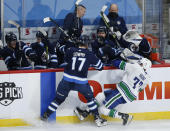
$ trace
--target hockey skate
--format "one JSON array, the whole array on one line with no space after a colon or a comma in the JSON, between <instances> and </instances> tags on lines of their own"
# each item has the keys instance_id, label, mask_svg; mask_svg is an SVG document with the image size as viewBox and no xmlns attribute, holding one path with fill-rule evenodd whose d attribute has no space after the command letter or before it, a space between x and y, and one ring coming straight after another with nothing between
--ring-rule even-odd
<instances>
[{"instance_id":1,"label":"hockey skate","mask_svg":"<svg viewBox=\"0 0 170 131\"><path fill-rule=\"evenodd\" d=\"M94 119L97 126L99 127L107 125L107 120L100 117L100 115L94 115Z\"/></svg>"},{"instance_id":2,"label":"hockey skate","mask_svg":"<svg viewBox=\"0 0 170 131\"><path fill-rule=\"evenodd\" d=\"M49 117L49 115L46 111L43 115L43 117L42 115L40 119L45 122L47 122Z\"/></svg>"},{"instance_id":3,"label":"hockey skate","mask_svg":"<svg viewBox=\"0 0 170 131\"><path fill-rule=\"evenodd\" d=\"M118 115L120 115L122 120L123 120L123 123L122 123L124 126L127 125L132 121L133 117L134 116L124 113L120 113L119 111Z\"/></svg>"},{"instance_id":4,"label":"hockey skate","mask_svg":"<svg viewBox=\"0 0 170 131\"><path fill-rule=\"evenodd\" d=\"M76 109L74 111L75 115L80 119L78 120L82 120L80 121L84 120L90 113L90 112L86 110L82 110L78 107L76 107Z\"/></svg>"}]
</instances>

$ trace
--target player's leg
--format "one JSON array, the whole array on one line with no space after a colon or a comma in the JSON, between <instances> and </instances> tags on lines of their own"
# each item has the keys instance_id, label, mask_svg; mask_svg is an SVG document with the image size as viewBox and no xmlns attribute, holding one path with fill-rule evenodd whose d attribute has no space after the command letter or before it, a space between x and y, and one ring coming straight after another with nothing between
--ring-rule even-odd
<instances>
[{"instance_id":1,"label":"player's leg","mask_svg":"<svg viewBox=\"0 0 170 131\"><path fill-rule=\"evenodd\" d=\"M68 95L69 91L70 93L71 87L69 84L70 83L64 80L61 80L61 81L58 86L56 93L56 97L55 98L50 104L45 112L41 118L41 120L46 121L47 121L49 117L52 113L56 111L60 104L63 103Z\"/></svg>"},{"instance_id":2,"label":"player's leg","mask_svg":"<svg viewBox=\"0 0 170 131\"><path fill-rule=\"evenodd\" d=\"M89 109L86 103L82 103L82 101L78 107L75 108L77 109L74 109L74 112L76 115L80 120L84 120L90 113ZM98 107L102 105L104 100L105 100L105 96L103 92L100 92L100 94L99 92L95 98L95 102L97 103Z\"/></svg>"},{"instance_id":3,"label":"player's leg","mask_svg":"<svg viewBox=\"0 0 170 131\"><path fill-rule=\"evenodd\" d=\"M88 118L88 116L90 113L89 108L88 110L88 106L86 109L82 109L81 107L76 107L74 110L75 115L80 119L78 120L82 120L81 121L85 119L87 116Z\"/></svg>"},{"instance_id":4,"label":"player's leg","mask_svg":"<svg viewBox=\"0 0 170 131\"><path fill-rule=\"evenodd\" d=\"M117 105L121 104L125 104L126 102L122 96L116 88L115 90L114 90L110 93L106 95L106 98L104 102L104 105L100 107L100 112L105 115L108 116L115 118L118 118L123 120L123 123L121 124L126 125L127 125L132 119L134 117L128 114L119 112L114 109Z\"/></svg>"},{"instance_id":5,"label":"player's leg","mask_svg":"<svg viewBox=\"0 0 170 131\"><path fill-rule=\"evenodd\" d=\"M103 126L107 124L107 121L105 119L101 118L98 112L98 108L97 104L94 99L93 93L91 89L89 84L87 82L87 84L79 86L79 88L77 90L82 94L83 94L87 101L87 105L89 109L90 113L91 112L94 117L95 122L97 125L98 126Z\"/></svg>"}]
</instances>

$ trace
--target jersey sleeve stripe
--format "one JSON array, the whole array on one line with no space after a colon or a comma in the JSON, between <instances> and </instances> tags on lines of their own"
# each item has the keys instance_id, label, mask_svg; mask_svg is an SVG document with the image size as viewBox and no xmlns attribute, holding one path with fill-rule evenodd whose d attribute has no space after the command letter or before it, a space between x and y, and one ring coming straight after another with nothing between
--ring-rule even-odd
<instances>
[{"instance_id":1,"label":"jersey sleeve stripe","mask_svg":"<svg viewBox=\"0 0 170 131\"><path fill-rule=\"evenodd\" d=\"M99 66L100 62L101 64L101 60L99 60L97 64L93 66L97 66L95 67Z\"/></svg>"}]
</instances>

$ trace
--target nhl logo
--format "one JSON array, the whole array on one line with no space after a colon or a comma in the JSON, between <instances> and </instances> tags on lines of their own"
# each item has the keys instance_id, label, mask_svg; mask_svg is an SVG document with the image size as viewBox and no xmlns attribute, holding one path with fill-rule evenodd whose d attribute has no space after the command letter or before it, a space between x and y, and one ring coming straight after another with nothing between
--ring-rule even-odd
<instances>
[{"instance_id":1,"label":"nhl logo","mask_svg":"<svg viewBox=\"0 0 170 131\"><path fill-rule=\"evenodd\" d=\"M18 99L22 99L23 97L22 88L20 87L16 87L15 83L13 82L3 82L5 83L0 83L0 104L5 105L3 106L7 106L11 104L14 100Z\"/></svg>"}]
</instances>

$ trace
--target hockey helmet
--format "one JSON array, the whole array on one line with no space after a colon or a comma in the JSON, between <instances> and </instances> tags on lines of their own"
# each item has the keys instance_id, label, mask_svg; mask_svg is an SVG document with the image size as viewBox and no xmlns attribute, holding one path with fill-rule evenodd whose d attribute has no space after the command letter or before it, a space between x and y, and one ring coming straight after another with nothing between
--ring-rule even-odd
<instances>
[{"instance_id":1,"label":"hockey helmet","mask_svg":"<svg viewBox=\"0 0 170 131\"><path fill-rule=\"evenodd\" d=\"M100 26L99 28L98 26L97 33L101 32L105 32L103 33L107 34L107 28L104 26Z\"/></svg>"},{"instance_id":2,"label":"hockey helmet","mask_svg":"<svg viewBox=\"0 0 170 131\"><path fill-rule=\"evenodd\" d=\"M7 44L10 43L12 42L10 41L16 41L17 40L17 36L12 32L8 32L5 37L5 40Z\"/></svg>"},{"instance_id":3,"label":"hockey helmet","mask_svg":"<svg viewBox=\"0 0 170 131\"><path fill-rule=\"evenodd\" d=\"M138 64L142 65L142 67L146 70L150 68L151 68L152 64L150 60L146 58L141 58L138 62Z\"/></svg>"}]
</instances>

